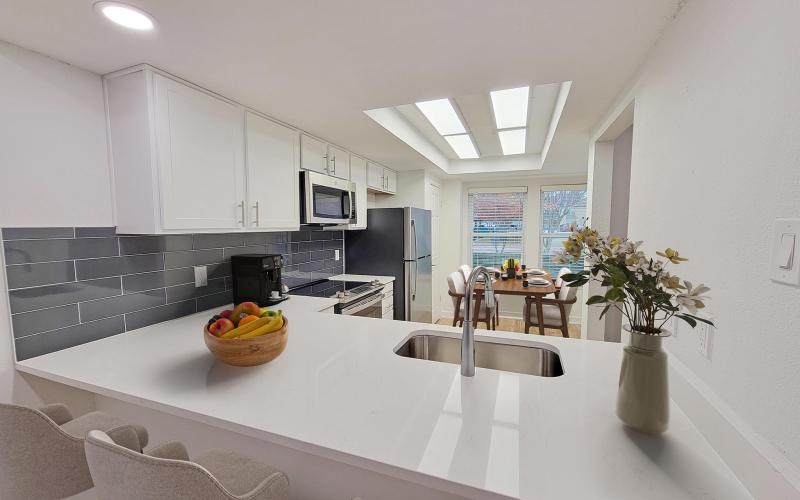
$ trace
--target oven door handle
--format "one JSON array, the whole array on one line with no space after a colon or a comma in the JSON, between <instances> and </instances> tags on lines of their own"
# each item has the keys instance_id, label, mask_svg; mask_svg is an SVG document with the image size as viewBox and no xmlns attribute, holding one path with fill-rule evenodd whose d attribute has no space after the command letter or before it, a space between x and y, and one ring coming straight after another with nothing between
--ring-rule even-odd
<instances>
[{"instance_id":1,"label":"oven door handle","mask_svg":"<svg viewBox=\"0 0 800 500\"><path fill-rule=\"evenodd\" d=\"M346 315L352 315L365 309L373 305L382 301L383 297L383 293L378 293L363 300L347 307L341 309L341 314Z\"/></svg>"}]
</instances>

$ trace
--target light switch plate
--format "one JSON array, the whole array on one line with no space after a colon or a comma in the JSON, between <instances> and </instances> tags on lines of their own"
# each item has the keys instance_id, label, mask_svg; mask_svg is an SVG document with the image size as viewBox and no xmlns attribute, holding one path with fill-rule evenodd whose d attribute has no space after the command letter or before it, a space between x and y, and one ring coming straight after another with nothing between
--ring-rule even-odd
<instances>
[{"instance_id":1,"label":"light switch plate","mask_svg":"<svg viewBox=\"0 0 800 500\"><path fill-rule=\"evenodd\" d=\"M337 249L335 249L335 261L339 261L340 259L340 251Z\"/></svg>"},{"instance_id":2,"label":"light switch plate","mask_svg":"<svg viewBox=\"0 0 800 500\"><path fill-rule=\"evenodd\" d=\"M194 266L195 287L202 287L207 286L208 282L207 275L207 266Z\"/></svg>"},{"instance_id":3,"label":"light switch plate","mask_svg":"<svg viewBox=\"0 0 800 500\"><path fill-rule=\"evenodd\" d=\"M797 245L800 241L800 219L794 218L778 218L774 220L771 242L771 257L769 261L770 277L773 281L796 286L800 286L800 260L797 254Z\"/></svg>"}]
</instances>

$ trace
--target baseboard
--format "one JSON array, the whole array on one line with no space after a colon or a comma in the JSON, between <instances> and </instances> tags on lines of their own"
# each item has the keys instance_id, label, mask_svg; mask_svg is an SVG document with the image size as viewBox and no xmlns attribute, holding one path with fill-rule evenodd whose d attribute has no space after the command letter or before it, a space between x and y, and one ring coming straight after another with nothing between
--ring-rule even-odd
<instances>
[{"instance_id":1,"label":"baseboard","mask_svg":"<svg viewBox=\"0 0 800 500\"><path fill-rule=\"evenodd\" d=\"M674 356L670 356L670 391L671 397L697 428L754 498L800 499L800 470L785 457L783 453L761 436L731 408L704 382Z\"/></svg>"}]
</instances>

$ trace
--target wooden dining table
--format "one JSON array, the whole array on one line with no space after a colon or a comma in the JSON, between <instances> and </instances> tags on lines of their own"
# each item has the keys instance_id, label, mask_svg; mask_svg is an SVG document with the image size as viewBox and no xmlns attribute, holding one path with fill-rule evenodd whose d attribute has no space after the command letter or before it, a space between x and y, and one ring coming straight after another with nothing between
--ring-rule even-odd
<instances>
[{"instance_id":1,"label":"wooden dining table","mask_svg":"<svg viewBox=\"0 0 800 500\"><path fill-rule=\"evenodd\" d=\"M546 295L551 294L556 294L557 290L552 278L548 272L543 275L533 275L529 273L528 279L536 277L546 279L551 283L547 286L541 286L531 285L524 287L522 283L523 279L510 278L503 280L502 278L498 279L493 278L492 287L495 294L502 295L514 295L534 298L538 318L543 318L543 300ZM484 284L479 282L475 288L475 311L480 311L481 303L483 299L484 291ZM541 335L545 335L543 323L540 320L538 328ZM473 320L473 326L477 327L478 313Z\"/></svg>"}]
</instances>

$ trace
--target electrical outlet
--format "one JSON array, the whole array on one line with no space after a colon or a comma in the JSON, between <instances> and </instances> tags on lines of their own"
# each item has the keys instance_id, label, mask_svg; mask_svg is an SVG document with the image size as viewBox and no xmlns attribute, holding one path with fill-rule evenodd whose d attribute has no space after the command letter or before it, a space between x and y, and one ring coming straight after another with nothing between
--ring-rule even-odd
<instances>
[{"instance_id":1,"label":"electrical outlet","mask_svg":"<svg viewBox=\"0 0 800 500\"><path fill-rule=\"evenodd\" d=\"M699 321L697 327L695 328L698 339L698 349L699 353L708 359L711 359L714 327Z\"/></svg>"},{"instance_id":2,"label":"electrical outlet","mask_svg":"<svg viewBox=\"0 0 800 500\"><path fill-rule=\"evenodd\" d=\"M338 261L340 260L340 251L339 249L335 249L335 260Z\"/></svg>"},{"instance_id":3,"label":"electrical outlet","mask_svg":"<svg viewBox=\"0 0 800 500\"><path fill-rule=\"evenodd\" d=\"M207 266L194 266L195 287L202 287L207 286L208 282L207 273Z\"/></svg>"}]
</instances>

